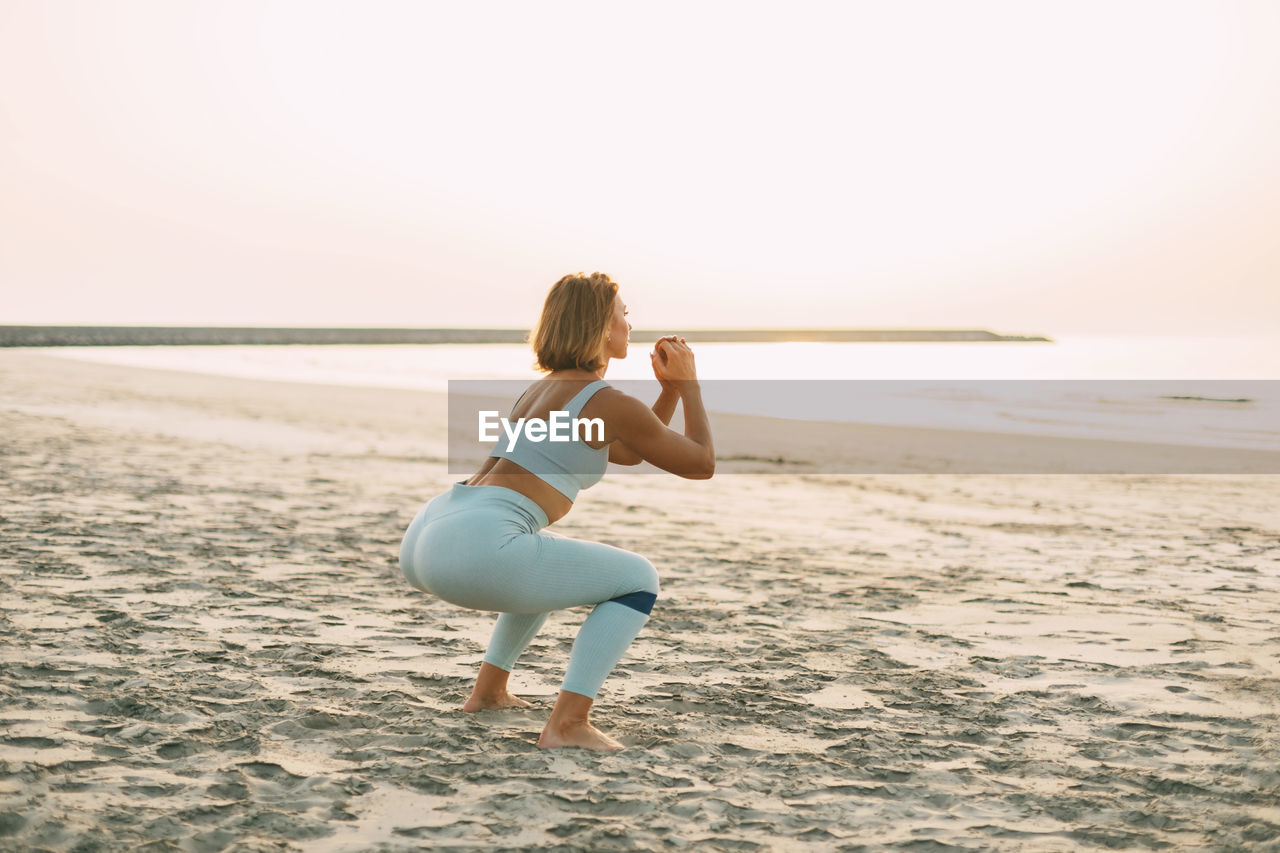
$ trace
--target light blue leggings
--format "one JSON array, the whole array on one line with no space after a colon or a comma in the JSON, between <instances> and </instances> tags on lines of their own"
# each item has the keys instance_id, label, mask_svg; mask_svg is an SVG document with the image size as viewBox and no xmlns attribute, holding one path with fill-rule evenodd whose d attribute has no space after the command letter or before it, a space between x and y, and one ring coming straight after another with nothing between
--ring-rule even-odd
<instances>
[{"instance_id":1,"label":"light blue leggings","mask_svg":"<svg viewBox=\"0 0 1280 853\"><path fill-rule=\"evenodd\" d=\"M461 607L501 612L483 660L508 672L552 611L587 604L596 605L581 627L574 642L562 689L595 698L601 685L646 622L660 588L654 565L638 554L605 544L574 539L546 530L548 519L536 502L518 492L498 486L470 486L458 483L423 506L411 523L401 544L400 565L408 581L415 587Z\"/></svg>"}]
</instances>

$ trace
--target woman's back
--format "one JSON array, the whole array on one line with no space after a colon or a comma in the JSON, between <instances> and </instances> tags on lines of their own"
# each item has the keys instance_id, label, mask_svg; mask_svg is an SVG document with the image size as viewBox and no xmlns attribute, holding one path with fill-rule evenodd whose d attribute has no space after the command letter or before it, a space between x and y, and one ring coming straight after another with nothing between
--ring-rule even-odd
<instances>
[{"instance_id":1,"label":"woman's back","mask_svg":"<svg viewBox=\"0 0 1280 853\"><path fill-rule=\"evenodd\" d=\"M560 388L545 388L523 407L524 398L518 401L489 455L513 463L549 485L571 502L575 500L579 491L597 484L605 473L608 460L608 446L604 442L604 420L580 418L582 409L595 393L609 386L604 380L596 379L581 387L567 401L555 403L565 396Z\"/></svg>"}]
</instances>

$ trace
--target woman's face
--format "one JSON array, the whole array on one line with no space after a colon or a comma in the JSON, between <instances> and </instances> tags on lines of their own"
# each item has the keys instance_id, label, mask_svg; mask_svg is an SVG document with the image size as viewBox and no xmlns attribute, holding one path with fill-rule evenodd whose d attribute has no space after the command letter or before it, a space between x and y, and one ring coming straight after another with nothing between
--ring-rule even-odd
<instances>
[{"instance_id":1,"label":"woman's face","mask_svg":"<svg viewBox=\"0 0 1280 853\"><path fill-rule=\"evenodd\" d=\"M627 320L627 307L620 296L616 296L613 302L613 314L608 327L608 339L605 344L604 353L605 357L622 359L626 358L631 325Z\"/></svg>"}]
</instances>

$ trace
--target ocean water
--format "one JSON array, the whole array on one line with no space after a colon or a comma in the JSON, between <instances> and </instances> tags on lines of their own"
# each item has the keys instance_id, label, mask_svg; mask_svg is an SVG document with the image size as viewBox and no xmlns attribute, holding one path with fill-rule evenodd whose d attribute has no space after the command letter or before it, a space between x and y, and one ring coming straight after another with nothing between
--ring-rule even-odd
<instances>
[{"instance_id":1,"label":"ocean water","mask_svg":"<svg viewBox=\"0 0 1280 853\"><path fill-rule=\"evenodd\" d=\"M1082 336L1064 336L1053 342L729 343L693 344L701 379L712 380L703 386L709 410L788 417L1130 440L1280 450L1280 337L1238 337ZM259 379L444 392L451 380L536 379L530 350L524 345L435 345L431 346L271 346L66 348L41 350L64 358ZM633 345L629 357L610 364L609 380L652 380L647 345ZM786 405L778 405L779 389L791 389ZM748 380L770 380L777 384L754 386Z\"/></svg>"}]
</instances>

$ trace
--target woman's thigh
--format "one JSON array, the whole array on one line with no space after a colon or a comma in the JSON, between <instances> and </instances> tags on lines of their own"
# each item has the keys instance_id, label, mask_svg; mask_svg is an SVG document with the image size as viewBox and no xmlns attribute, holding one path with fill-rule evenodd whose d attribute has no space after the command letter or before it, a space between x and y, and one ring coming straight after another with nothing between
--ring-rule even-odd
<instances>
[{"instance_id":1,"label":"woman's thigh","mask_svg":"<svg viewBox=\"0 0 1280 853\"><path fill-rule=\"evenodd\" d=\"M548 531L524 532L485 541L472 540L464 549L456 546L456 532L430 527L420 541L420 547L437 556L420 561L431 565L424 579L430 592L463 607L515 613L541 613L582 605L595 604L637 591L658 593L658 574L648 559L627 550L597 542L575 539ZM438 559L447 553L450 559Z\"/></svg>"},{"instance_id":2,"label":"woman's thigh","mask_svg":"<svg viewBox=\"0 0 1280 853\"><path fill-rule=\"evenodd\" d=\"M558 605L564 607L598 603L636 592L649 592L655 595L660 591L657 570L648 559L636 553L603 543L572 538L543 529L539 534L537 567L531 578L534 583L562 589L561 597L567 595L575 599L573 603Z\"/></svg>"}]
</instances>

